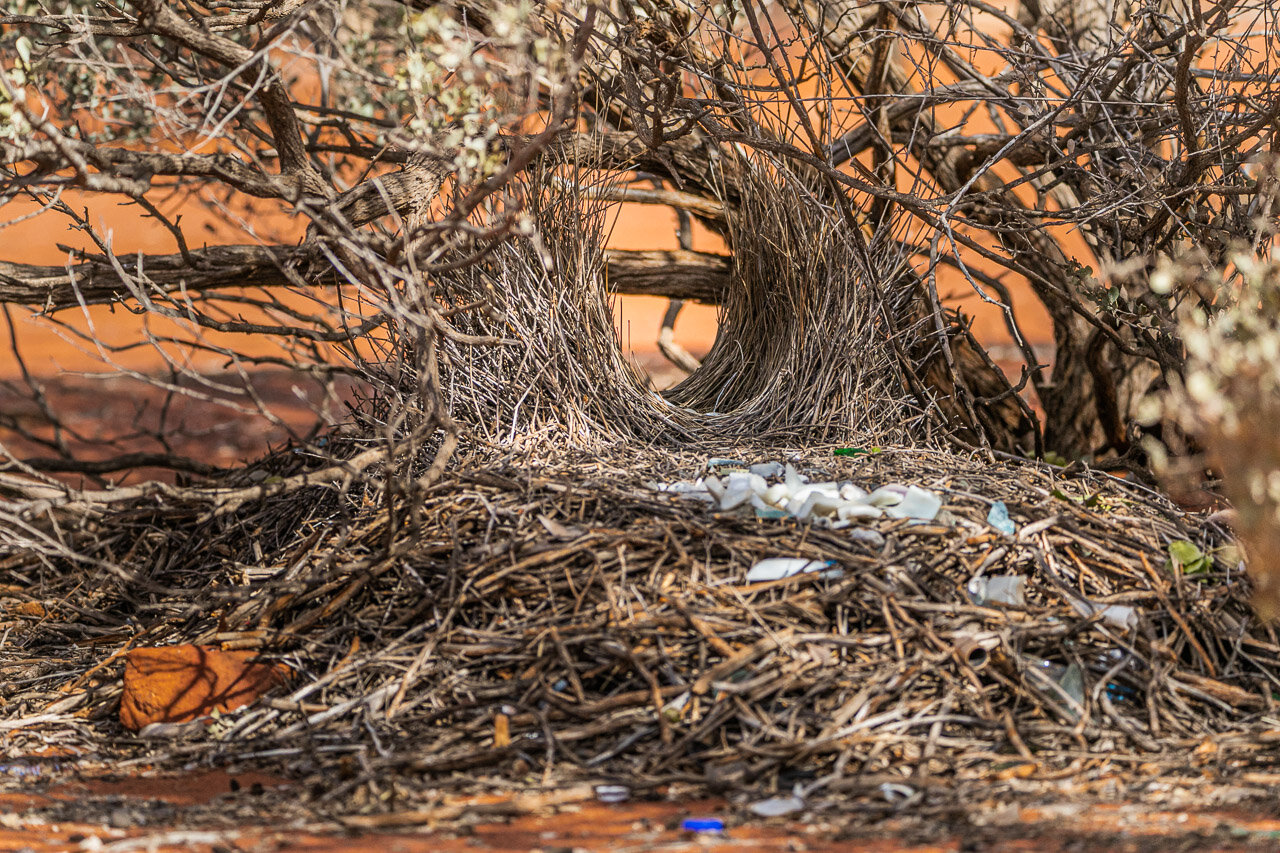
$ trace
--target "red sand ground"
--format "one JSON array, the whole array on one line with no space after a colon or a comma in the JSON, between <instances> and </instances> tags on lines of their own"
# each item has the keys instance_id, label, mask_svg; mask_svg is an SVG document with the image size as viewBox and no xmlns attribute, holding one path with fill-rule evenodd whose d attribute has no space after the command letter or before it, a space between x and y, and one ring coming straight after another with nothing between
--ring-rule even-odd
<instances>
[{"instance_id":1,"label":"red sand ground","mask_svg":"<svg viewBox=\"0 0 1280 853\"><path fill-rule=\"evenodd\" d=\"M1071 804L1041 808L994 807L961 831L941 823L929 841L910 841L921 836L920 826L907 819L887 818L873 834L844 835L839 828L838 815L814 815L805 820L757 819L745 824L724 801L655 801L605 805L590 800L530 809L517 807L522 797L451 802L439 809L441 814L469 810L462 823L443 829L397 826L394 819L373 819L358 827L318 821L287 825L242 816L254 812L254 799L288 794L290 781L265 774L200 771L177 777L90 778L0 796L0 850L59 851L291 851L295 853L343 853L372 850L412 853L479 851L557 851L592 850L643 851L784 851L886 853L957 853L983 850L1046 852L1098 850L1143 851L1274 850L1280 843L1280 819L1225 811L1166 810L1119 804L1088 807ZM131 825L131 814L141 808L205 807L224 814L201 829ZM116 804L109 824L42 820L40 810L54 815L89 799ZM720 817L727 827L724 834L692 836L679 830L686 817Z\"/></svg>"}]
</instances>

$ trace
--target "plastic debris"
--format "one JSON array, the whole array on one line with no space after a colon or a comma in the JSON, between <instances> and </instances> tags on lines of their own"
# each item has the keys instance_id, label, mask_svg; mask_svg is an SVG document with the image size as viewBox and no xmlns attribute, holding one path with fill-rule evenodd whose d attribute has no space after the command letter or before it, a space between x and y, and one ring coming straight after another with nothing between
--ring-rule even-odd
<instances>
[{"instance_id":1,"label":"plastic debris","mask_svg":"<svg viewBox=\"0 0 1280 853\"><path fill-rule=\"evenodd\" d=\"M776 462L768 462L750 465L748 468L749 473L755 474L767 478L776 478L784 475L785 471L785 467L782 463Z\"/></svg>"},{"instance_id":2,"label":"plastic debris","mask_svg":"<svg viewBox=\"0 0 1280 853\"><path fill-rule=\"evenodd\" d=\"M1010 519L1006 504L1002 501L995 501L992 505L987 517L987 523L1005 535L1014 535L1016 531L1016 524Z\"/></svg>"},{"instance_id":3,"label":"plastic debris","mask_svg":"<svg viewBox=\"0 0 1280 853\"><path fill-rule=\"evenodd\" d=\"M881 784L878 789L882 796L890 803L896 805L904 803L912 798L916 793L915 789L911 786L906 784L886 782Z\"/></svg>"},{"instance_id":4,"label":"plastic debris","mask_svg":"<svg viewBox=\"0 0 1280 853\"><path fill-rule=\"evenodd\" d=\"M963 662L976 672L985 669L990 662L990 653L989 646L993 648L998 646L998 639L994 638L987 639L976 635L968 635L957 638L954 642L954 653L957 659Z\"/></svg>"},{"instance_id":5,"label":"plastic debris","mask_svg":"<svg viewBox=\"0 0 1280 853\"><path fill-rule=\"evenodd\" d=\"M1091 603L1081 599L1069 596L1068 601L1076 611L1086 618L1099 617L1102 622L1112 627L1127 631L1136 629L1139 623L1139 617L1135 608L1125 605L1100 605Z\"/></svg>"},{"instance_id":6,"label":"plastic debris","mask_svg":"<svg viewBox=\"0 0 1280 853\"><path fill-rule=\"evenodd\" d=\"M775 797L755 802L748 806L748 810L754 814L763 817L777 817L801 811L805 808L805 802L795 795L786 797Z\"/></svg>"},{"instance_id":7,"label":"plastic debris","mask_svg":"<svg viewBox=\"0 0 1280 853\"><path fill-rule=\"evenodd\" d=\"M747 582L758 582L779 580L799 574L825 570L835 565L835 561L814 560L799 558L768 558L755 563L748 572L746 578Z\"/></svg>"},{"instance_id":8,"label":"plastic debris","mask_svg":"<svg viewBox=\"0 0 1280 853\"><path fill-rule=\"evenodd\" d=\"M913 485L907 487L905 494L897 504L886 507L886 514L898 518L908 518L930 521L935 519L942 505L941 499L931 492Z\"/></svg>"},{"instance_id":9,"label":"plastic debris","mask_svg":"<svg viewBox=\"0 0 1280 853\"><path fill-rule=\"evenodd\" d=\"M1074 663L1065 665L1044 660L1032 659L1029 671L1037 685L1044 693L1057 700L1072 719L1079 719L1084 707L1084 692L1083 673L1078 665Z\"/></svg>"},{"instance_id":10,"label":"plastic debris","mask_svg":"<svg viewBox=\"0 0 1280 853\"><path fill-rule=\"evenodd\" d=\"M690 700L691 694L687 691L682 693L663 706L661 712L667 721L674 724L679 722L683 714L683 710Z\"/></svg>"},{"instance_id":11,"label":"plastic debris","mask_svg":"<svg viewBox=\"0 0 1280 853\"><path fill-rule=\"evenodd\" d=\"M631 795L631 790L628 786L612 784L595 785L594 791L597 801L604 803L619 803L627 801Z\"/></svg>"},{"instance_id":12,"label":"plastic debris","mask_svg":"<svg viewBox=\"0 0 1280 853\"><path fill-rule=\"evenodd\" d=\"M999 604L1022 607L1026 605L1025 592L1028 580L1026 576L1018 575L1000 575L988 577L978 576L969 580L968 591L971 599L976 605Z\"/></svg>"},{"instance_id":13,"label":"plastic debris","mask_svg":"<svg viewBox=\"0 0 1280 853\"><path fill-rule=\"evenodd\" d=\"M1138 698L1138 692L1132 687L1114 682L1109 682L1105 687L1105 691L1108 698L1114 702L1119 702L1136 701Z\"/></svg>"},{"instance_id":14,"label":"plastic debris","mask_svg":"<svg viewBox=\"0 0 1280 853\"><path fill-rule=\"evenodd\" d=\"M832 529L841 529L859 522L886 517L930 521L937 519L943 500L933 492L914 485L886 484L869 493L851 482L822 481L813 483L790 463L772 462L749 464L741 461L715 458L707 462L708 475L700 480L648 484L656 490L713 503L720 511L729 512L749 507L761 520L791 517Z\"/></svg>"},{"instance_id":15,"label":"plastic debris","mask_svg":"<svg viewBox=\"0 0 1280 853\"><path fill-rule=\"evenodd\" d=\"M862 542L871 547L877 549L881 549L885 546L886 542L883 536L878 531L868 528L855 528L850 533L850 538Z\"/></svg>"},{"instance_id":16,"label":"plastic debris","mask_svg":"<svg viewBox=\"0 0 1280 853\"><path fill-rule=\"evenodd\" d=\"M870 506L881 507L893 506L901 503L907 487L894 484L879 487L864 499Z\"/></svg>"},{"instance_id":17,"label":"plastic debris","mask_svg":"<svg viewBox=\"0 0 1280 853\"><path fill-rule=\"evenodd\" d=\"M7 776L21 778L35 778L57 772L63 768L63 764L59 762L45 763L20 759L14 763L0 764L0 777Z\"/></svg>"},{"instance_id":18,"label":"plastic debris","mask_svg":"<svg viewBox=\"0 0 1280 853\"><path fill-rule=\"evenodd\" d=\"M682 498L702 500L708 502L713 503L718 499L718 495L711 491L709 484L705 480L700 479L696 481L679 481L671 483L663 483L651 482L647 484L650 488L660 492L675 494Z\"/></svg>"},{"instance_id":19,"label":"plastic debris","mask_svg":"<svg viewBox=\"0 0 1280 853\"><path fill-rule=\"evenodd\" d=\"M717 833L722 834L724 831L724 823L721 819L715 818L687 818L682 821L681 828L682 831L692 833Z\"/></svg>"}]
</instances>

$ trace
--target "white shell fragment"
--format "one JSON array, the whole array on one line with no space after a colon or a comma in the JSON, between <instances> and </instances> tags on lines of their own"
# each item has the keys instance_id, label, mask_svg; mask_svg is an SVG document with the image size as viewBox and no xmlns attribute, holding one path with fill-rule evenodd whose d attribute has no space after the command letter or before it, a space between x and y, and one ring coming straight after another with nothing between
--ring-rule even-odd
<instances>
[{"instance_id":1,"label":"white shell fragment","mask_svg":"<svg viewBox=\"0 0 1280 853\"><path fill-rule=\"evenodd\" d=\"M931 521L935 519L942 505L940 498L928 491L912 485L907 487L904 494L898 503L886 507L885 512L892 517L901 518L908 518Z\"/></svg>"},{"instance_id":2,"label":"white shell fragment","mask_svg":"<svg viewBox=\"0 0 1280 853\"><path fill-rule=\"evenodd\" d=\"M759 582L779 580L799 574L825 570L835 565L834 561L812 560L801 558L768 558L763 560L756 562L748 572L746 578L747 582Z\"/></svg>"},{"instance_id":3,"label":"white shell fragment","mask_svg":"<svg viewBox=\"0 0 1280 853\"><path fill-rule=\"evenodd\" d=\"M748 486L730 486L720 499L720 509L726 511L732 510L745 503L749 502L755 493Z\"/></svg>"},{"instance_id":4,"label":"white shell fragment","mask_svg":"<svg viewBox=\"0 0 1280 853\"><path fill-rule=\"evenodd\" d=\"M865 498L865 502L875 507L886 507L900 503L907 488L893 484L880 487Z\"/></svg>"},{"instance_id":5,"label":"white shell fragment","mask_svg":"<svg viewBox=\"0 0 1280 853\"><path fill-rule=\"evenodd\" d=\"M869 493L851 483L846 483L840 486L839 495L848 502L861 501L866 499Z\"/></svg>"},{"instance_id":6,"label":"white shell fragment","mask_svg":"<svg viewBox=\"0 0 1280 853\"><path fill-rule=\"evenodd\" d=\"M682 481L666 484L649 484L657 490L703 500L727 512L749 505L759 518L780 518L788 516L826 528L839 529L851 526L855 522L884 517L930 521L936 518L942 506L942 498L930 491L913 485L887 484L869 493L850 482L811 482L790 463L773 462L750 464L741 461L716 458L707 462L707 469L721 471L723 476L710 474L694 482Z\"/></svg>"},{"instance_id":7,"label":"white shell fragment","mask_svg":"<svg viewBox=\"0 0 1280 853\"><path fill-rule=\"evenodd\" d=\"M874 529L861 527L853 529L850 533L850 538L863 543L875 549L880 549L885 546L886 541L882 535Z\"/></svg>"},{"instance_id":8,"label":"white shell fragment","mask_svg":"<svg viewBox=\"0 0 1280 853\"><path fill-rule=\"evenodd\" d=\"M795 796L787 797L774 797L753 803L748 806L748 810L757 816L766 817L777 817L801 811L806 807L803 800Z\"/></svg>"},{"instance_id":9,"label":"white shell fragment","mask_svg":"<svg viewBox=\"0 0 1280 853\"><path fill-rule=\"evenodd\" d=\"M714 502L714 495L711 493L706 480L700 479L696 481L679 481L671 483L648 483L650 487L657 491L676 494L683 498L702 500L709 502Z\"/></svg>"}]
</instances>

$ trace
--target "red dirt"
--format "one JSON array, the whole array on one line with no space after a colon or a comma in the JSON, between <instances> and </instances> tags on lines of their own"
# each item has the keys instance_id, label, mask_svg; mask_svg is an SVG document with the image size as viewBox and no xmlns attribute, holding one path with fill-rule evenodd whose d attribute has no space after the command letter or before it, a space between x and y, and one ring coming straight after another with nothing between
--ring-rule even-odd
<instances>
[{"instance_id":1,"label":"red dirt","mask_svg":"<svg viewBox=\"0 0 1280 853\"><path fill-rule=\"evenodd\" d=\"M271 851L318 853L383 850L411 853L481 851L663 850L668 851L860 851L864 853L956 853L980 850L1038 851L1042 853L1100 849L1136 851L1272 850L1280 836L1280 820L1255 814L1223 811L1159 810L1139 805L1064 805L1040 808L978 807L969 826L948 825L944 818L932 829L909 817L886 819L873 830L845 831L839 815L815 815L806 820L743 820L723 801L666 802L654 801L607 805L589 801L550 806L519 815L504 814L517 799L476 798L440 808L456 817L459 807L471 809L460 824L433 830L430 823L404 827L404 815L373 817L347 827L318 819L287 826L219 820L194 828L177 819L171 825L129 826L128 813L143 806L204 806L239 814L269 791L289 795L289 782L266 774L204 771L183 776L94 778L52 786L40 792L0 794L0 850L24 850ZM124 816L105 824L48 819L40 814L90 799L106 801ZM727 826L725 833L693 835L679 829L686 817L719 817Z\"/></svg>"}]
</instances>

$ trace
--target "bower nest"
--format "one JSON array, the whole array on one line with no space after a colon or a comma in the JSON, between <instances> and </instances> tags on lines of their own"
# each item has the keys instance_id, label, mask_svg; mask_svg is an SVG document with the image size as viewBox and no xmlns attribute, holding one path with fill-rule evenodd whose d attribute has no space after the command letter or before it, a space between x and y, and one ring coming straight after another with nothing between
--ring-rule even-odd
<instances>
[{"instance_id":1,"label":"bower nest","mask_svg":"<svg viewBox=\"0 0 1280 853\"><path fill-rule=\"evenodd\" d=\"M899 354L929 345L927 335L884 324L896 310L859 282L902 274L901 258L868 258L834 226L832 205L800 176L778 184L776 168L734 177L734 283L717 342L702 370L664 399L645 387L619 352L602 283L604 214L576 192L529 195L537 238L509 242L439 283L444 306L488 305L453 319L459 332L517 340L521 346L469 347L463 338L439 339L441 392L465 439L441 481L414 487L434 447L416 449L408 467L370 465L360 477L320 477L283 494L219 505L163 490L69 522L32 510L0 565L7 606L0 651L6 685L0 715L10 758L50 748L124 767L252 762L311 781L301 806L327 816L408 812L428 819L441 789L624 782L638 796L658 789L725 793L736 801L799 791L809 807L870 820L892 811L924 815L1004 796L1062 797L1064 778L1123 796L1152 795L1147 785L1213 779L1245 785L1275 763L1274 674L1280 662L1280 641L1252 618L1239 566L1205 562L1194 578L1165 566L1171 543L1189 541L1208 554L1220 535L1145 488L1092 472L906 447L933 423L907 393ZM935 523L877 522L863 534L712 510L645 485L697 476L710 455L793 461L808 475L871 487L899 481L943 495L944 512ZM116 720L125 650L169 643L219 644L287 664L295 674L289 688L174 740L133 737ZM413 418L418 379L389 374L378 395L353 433L275 454L215 485L292 483L343 458L364 457ZM748 585L744 574L757 559L777 556L828 560L841 571ZM1026 602L1015 607L974 603L968 585L977 574L1026 576ZM1072 602L1133 607L1137 624L1113 627ZM1018 532L996 533L985 521L994 500L1006 503ZM858 458L832 456L833 442L887 446Z\"/></svg>"},{"instance_id":2,"label":"bower nest","mask_svg":"<svg viewBox=\"0 0 1280 853\"><path fill-rule=\"evenodd\" d=\"M697 475L705 455L623 451L547 460L471 458L409 511L370 511L376 490L317 487L202 521L203 507L138 507L95 556L105 564L124 565L126 552L147 554L136 575L73 573L33 558L9 557L3 567L44 614L11 617L5 628L7 754L53 747L125 766L251 763L312 780L306 807L328 815L429 809L444 789L623 782L638 796L661 789L724 793L739 802L799 789L809 807L867 821L891 812L938 813L1002 797L1061 797L1065 778L1092 795L1151 797L1156 785L1253 780L1277 763L1274 689L1280 646L1251 616L1239 569L1216 564L1192 578L1165 566L1170 543L1190 539L1207 552L1217 543L1213 532L1141 487L1100 474L899 448L847 459L827 447L793 456L802 471L867 486L914 482L945 497L937 522L885 521L859 528L877 536L716 510L645 485ZM296 671L288 690L177 740L140 740L116 722L122 649L176 641L253 648ZM743 579L752 562L776 555L829 560L843 571L751 584ZM1027 576L1026 606L975 605L967 586L975 574ZM1133 607L1137 624L1123 629L1081 615L1070 599ZM984 521L994 500L1004 501L1019 532L1008 537ZM306 455L288 451L265 462L273 474L291 475L311 463ZM1079 677L1074 701L1042 675L1069 668ZM779 459L779 450L738 448L745 459Z\"/></svg>"}]
</instances>

